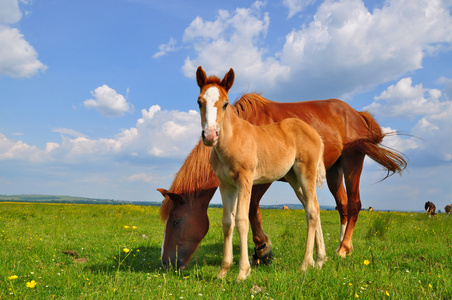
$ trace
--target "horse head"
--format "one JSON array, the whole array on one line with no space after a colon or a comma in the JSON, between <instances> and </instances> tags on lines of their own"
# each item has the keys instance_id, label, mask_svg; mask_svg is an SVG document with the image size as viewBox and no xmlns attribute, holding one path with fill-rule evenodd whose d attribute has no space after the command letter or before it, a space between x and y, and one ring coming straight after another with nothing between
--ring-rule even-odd
<instances>
[{"instance_id":1,"label":"horse head","mask_svg":"<svg viewBox=\"0 0 452 300\"><path fill-rule=\"evenodd\" d=\"M196 73L197 82L200 89L200 94L198 98L198 103L200 111L201 117L202 135L203 141L206 146L215 146L218 140L221 126L225 112L229 104L228 93L229 89L232 87L234 80L234 72L232 68L228 71L221 82L218 77L214 76L207 77L205 72L200 65Z\"/></svg>"},{"instance_id":2,"label":"horse head","mask_svg":"<svg viewBox=\"0 0 452 300\"><path fill-rule=\"evenodd\" d=\"M162 217L166 219L165 229L161 255L162 265L164 269L170 268L185 269L188 265L191 258L201 241L207 233L209 226L209 220L207 214L207 208L202 208L202 206L187 198L184 194L180 195L175 193L171 193L164 189L157 189L165 197L164 204L167 206L165 210L167 215ZM212 197L216 189L203 191L199 193L198 197Z\"/></svg>"}]
</instances>

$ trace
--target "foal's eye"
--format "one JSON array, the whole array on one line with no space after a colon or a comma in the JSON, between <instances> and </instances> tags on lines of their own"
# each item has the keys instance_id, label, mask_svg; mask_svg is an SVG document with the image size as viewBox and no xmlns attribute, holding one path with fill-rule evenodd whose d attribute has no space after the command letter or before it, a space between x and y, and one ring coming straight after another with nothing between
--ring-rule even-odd
<instances>
[{"instance_id":1,"label":"foal's eye","mask_svg":"<svg viewBox=\"0 0 452 300\"><path fill-rule=\"evenodd\" d=\"M199 107L200 110L202 107L202 103L199 99L197 102Z\"/></svg>"},{"instance_id":2,"label":"foal's eye","mask_svg":"<svg viewBox=\"0 0 452 300\"><path fill-rule=\"evenodd\" d=\"M228 105L228 102L226 102L223 106L223 110L227 110L226 109Z\"/></svg>"},{"instance_id":3,"label":"foal's eye","mask_svg":"<svg viewBox=\"0 0 452 300\"><path fill-rule=\"evenodd\" d=\"M177 219L173 221L173 226L176 226L180 224L181 220L182 219Z\"/></svg>"}]
</instances>

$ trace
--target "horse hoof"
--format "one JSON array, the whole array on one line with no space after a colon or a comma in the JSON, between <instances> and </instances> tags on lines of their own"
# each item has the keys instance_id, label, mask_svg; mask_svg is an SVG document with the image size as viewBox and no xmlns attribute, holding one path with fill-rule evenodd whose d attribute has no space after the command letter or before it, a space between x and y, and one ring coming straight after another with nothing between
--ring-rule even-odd
<instances>
[{"instance_id":1,"label":"horse hoof","mask_svg":"<svg viewBox=\"0 0 452 300\"><path fill-rule=\"evenodd\" d=\"M236 281L239 282L246 280L248 276L249 276L251 272L251 268L249 268L248 271L244 271L240 270L237 278Z\"/></svg>"},{"instance_id":2,"label":"horse hoof","mask_svg":"<svg viewBox=\"0 0 452 300\"><path fill-rule=\"evenodd\" d=\"M228 270L221 269L217 276L217 278L221 279L225 278L228 271Z\"/></svg>"}]
</instances>

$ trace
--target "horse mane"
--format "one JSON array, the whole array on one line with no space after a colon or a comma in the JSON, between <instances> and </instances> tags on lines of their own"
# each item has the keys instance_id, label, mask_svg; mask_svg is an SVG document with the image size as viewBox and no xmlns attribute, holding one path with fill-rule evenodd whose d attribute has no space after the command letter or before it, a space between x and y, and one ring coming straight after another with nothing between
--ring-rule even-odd
<instances>
[{"instance_id":1,"label":"horse mane","mask_svg":"<svg viewBox=\"0 0 452 300\"><path fill-rule=\"evenodd\" d=\"M209 160L211 148L204 146L201 139L200 139L194 148L186 158L182 166L176 174L172 184L168 192L174 193L179 195L184 194L190 201L196 198L196 194L214 174L213 170L210 165ZM166 220L169 216L174 207L174 201L167 196L163 201L160 210L160 216L162 220Z\"/></svg>"},{"instance_id":2,"label":"horse mane","mask_svg":"<svg viewBox=\"0 0 452 300\"><path fill-rule=\"evenodd\" d=\"M182 166L176 174L172 184L168 192L179 194L184 194L189 203L197 198L196 196L211 176L215 176L213 170L210 165L209 160L211 148L204 146L201 138L186 158ZM248 119L252 114L256 112L258 107L263 108L269 101L259 94L253 93L245 93L236 100L232 107L241 118ZM160 216L163 221L167 220L171 212L174 208L174 202L167 195L162 203L160 210ZM207 79L207 83L221 84L221 80L215 76L211 76Z\"/></svg>"},{"instance_id":3,"label":"horse mane","mask_svg":"<svg viewBox=\"0 0 452 300\"><path fill-rule=\"evenodd\" d=\"M263 97L258 93L244 93L235 101L232 107L239 117L246 120L250 119L251 116L256 114L257 111L262 111L264 107L268 105L271 101Z\"/></svg>"}]
</instances>

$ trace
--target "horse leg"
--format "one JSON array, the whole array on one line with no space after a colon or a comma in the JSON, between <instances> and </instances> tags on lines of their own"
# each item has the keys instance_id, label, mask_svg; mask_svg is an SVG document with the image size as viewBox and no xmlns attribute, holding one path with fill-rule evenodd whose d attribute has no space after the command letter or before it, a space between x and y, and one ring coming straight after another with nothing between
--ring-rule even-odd
<instances>
[{"instance_id":1,"label":"horse leg","mask_svg":"<svg viewBox=\"0 0 452 300\"><path fill-rule=\"evenodd\" d=\"M237 229L239 234L240 244L240 252L239 273L237 279L238 282L247 278L251 271L250 264L248 256L248 242L249 220L249 213L251 192L253 184L253 174L241 175L243 176L239 176L238 189L238 198L236 220L235 220Z\"/></svg>"},{"instance_id":2,"label":"horse leg","mask_svg":"<svg viewBox=\"0 0 452 300\"><path fill-rule=\"evenodd\" d=\"M294 172L290 172L284 177L294 190L295 193L303 205L305 209L307 224L307 233L305 253L304 256L300 271L306 271L310 266L314 266L313 251L314 243L317 243L317 254L318 262L317 264L320 268L326 260L326 254L322 231L321 228L319 212L320 210L316 196L315 183L315 176L310 179L305 176L306 172L303 172L303 168L301 163L297 163L293 168ZM316 237L316 233L322 236ZM304 181L308 184L303 184Z\"/></svg>"},{"instance_id":3,"label":"horse leg","mask_svg":"<svg viewBox=\"0 0 452 300\"><path fill-rule=\"evenodd\" d=\"M251 259L251 265L258 265L261 263L265 264L271 262L273 257L272 248L272 244L269 238L263 230L260 210L259 203L262 197L267 190L271 184L264 184L262 185L257 185L253 186L252 190L250 206L249 215L249 219L253 235L253 240L255 244L254 253Z\"/></svg>"},{"instance_id":4,"label":"horse leg","mask_svg":"<svg viewBox=\"0 0 452 300\"><path fill-rule=\"evenodd\" d=\"M237 207L237 189L229 187L227 188L220 184L220 191L222 199L223 207L223 219L222 217L224 240L224 247L223 258L220 271L217 278L224 278L232 265L233 261L233 232L235 224L235 218Z\"/></svg>"},{"instance_id":5,"label":"horse leg","mask_svg":"<svg viewBox=\"0 0 452 300\"><path fill-rule=\"evenodd\" d=\"M336 250L337 253L340 248L341 243L344 237L346 227L348 218L347 211L348 200L346 192L343 183L343 172L340 158L334 165L327 170L326 176L328 187L335 200L338 211L340 215L340 223L341 221L339 244Z\"/></svg>"},{"instance_id":6,"label":"horse leg","mask_svg":"<svg viewBox=\"0 0 452 300\"><path fill-rule=\"evenodd\" d=\"M352 252L352 237L355 225L357 221L358 215L361 208L361 203L359 189L360 178L362 171L365 155L359 152L355 151L354 152L345 154L342 155L342 162L347 193L348 203L348 207L347 211L348 215L348 220L344 236L337 254L342 257L345 257Z\"/></svg>"}]
</instances>

